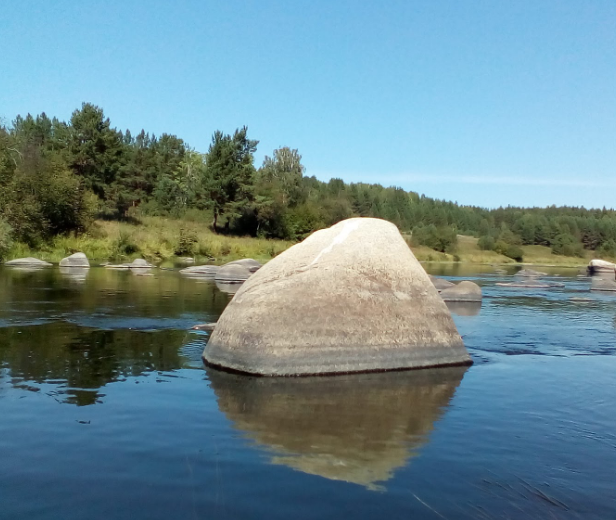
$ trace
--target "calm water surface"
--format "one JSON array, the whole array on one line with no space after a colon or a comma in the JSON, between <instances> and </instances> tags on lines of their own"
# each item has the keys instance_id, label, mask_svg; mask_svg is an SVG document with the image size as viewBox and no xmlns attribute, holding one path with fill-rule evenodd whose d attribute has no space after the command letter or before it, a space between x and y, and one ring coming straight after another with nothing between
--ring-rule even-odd
<instances>
[{"instance_id":1,"label":"calm water surface","mask_svg":"<svg viewBox=\"0 0 616 520\"><path fill-rule=\"evenodd\" d=\"M156 270L142 275L94 268L78 276L55 268L31 272L0 268L0 518L57 519L259 518L616 519L616 295L587 292L591 281L574 270L552 270L551 275L565 286L549 290L500 288L496 282L511 281L515 269L497 273L488 268L426 266L430 272L455 280L471 279L483 286L484 302L480 307L453 306L454 319L476 363L472 367L321 378L271 379L234 375L203 368L200 357L208 335L187 331L193 324L217 320L231 296L210 282L183 278L175 271Z\"/></svg>"}]
</instances>

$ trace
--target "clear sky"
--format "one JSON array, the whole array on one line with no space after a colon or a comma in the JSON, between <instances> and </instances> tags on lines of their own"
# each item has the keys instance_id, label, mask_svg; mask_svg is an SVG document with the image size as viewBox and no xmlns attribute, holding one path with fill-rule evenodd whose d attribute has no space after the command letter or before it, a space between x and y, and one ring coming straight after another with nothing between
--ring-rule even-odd
<instances>
[{"instance_id":1,"label":"clear sky","mask_svg":"<svg viewBox=\"0 0 616 520\"><path fill-rule=\"evenodd\" d=\"M615 207L616 175L616 0L417 1L316 0L74 1L5 1L0 12L0 118L9 123L18 114L41 112L64 119L85 100L101 106L116 128L178 135L199 151L205 152L216 128L228 133L247 124L250 138L259 139L257 165L278 146L298 147L309 175L400 186L433 197L481 206L558 204Z\"/></svg>"}]
</instances>

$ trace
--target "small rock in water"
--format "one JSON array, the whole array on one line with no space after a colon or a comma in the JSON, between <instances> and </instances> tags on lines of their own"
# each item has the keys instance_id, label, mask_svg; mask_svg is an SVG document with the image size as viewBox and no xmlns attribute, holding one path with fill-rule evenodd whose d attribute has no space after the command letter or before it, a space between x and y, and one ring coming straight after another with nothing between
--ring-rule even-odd
<instances>
[{"instance_id":1,"label":"small rock in water","mask_svg":"<svg viewBox=\"0 0 616 520\"><path fill-rule=\"evenodd\" d=\"M444 301L449 302L481 302L482 298L482 290L476 283L469 281L463 281L458 284L441 291L440 294Z\"/></svg>"},{"instance_id":2,"label":"small rock in water","mask_svg":"<svg viewBox=\"0 0 616 520\"><path fill-rule=\"evenodd\" d=\"M5 266L18 267L48 267L52 266L52 264L36 258L30 257L26 257L28 258L23 258L11 260L4 263Z\"/></svg>"},{"instance_id":3,"label":"small rock in water","mask_svg":"<svg viewBox=\"0 0 616 520\"><path fill-rule=\"evenodd\" d=\"M230 283L243 283L254 273L261 268L261 264L255 260L251 259L244 259L236 261L230 262L220 267L220 268L215 274L215 279L217 282Z\"/></svg>"},{"instance_id":4,"label":"small rock in water","mask_svg":"<svg viewBox=\"0 0 616 520\"><path fill-rule=\"evenodd\" d=\"M90 266L88 259L84 253L79 252L73 254L68 257L62 259L59 264L60 267L64 267L89 268Z\"/></svg>"}]
</instances>

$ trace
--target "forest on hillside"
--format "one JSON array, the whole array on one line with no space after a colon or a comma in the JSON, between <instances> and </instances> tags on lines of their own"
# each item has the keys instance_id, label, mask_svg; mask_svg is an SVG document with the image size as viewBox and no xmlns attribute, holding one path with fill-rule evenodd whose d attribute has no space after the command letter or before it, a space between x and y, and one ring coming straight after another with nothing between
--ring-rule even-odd
<instances>
[{"instance_id":1,"label":"forest on hillside","mask_svg":"<svg viewBox=\"0 0 616 520\"><path fill-rule=\"evenodd\" d=\"M203 212L215 233L299 240L316 230L353 216L377 217L391 221L416 244L425 245L439 251L455 253L457 234L474 235L482 249L495 251L520 261L522 257L521 245L548 245L555 254L571 256L582 255L584 249L597 250L599 255L616 257L616 211L578 207L525 208L509 207L489 210L434 199L395 187L384 187L379 184L347 183L335 178L326 183L307 175L298 150L287 147L276 149L258 166L253 162L258 141L249 138L246 126L228 134L216 130L206 153L198 152L177 136L166 134L156 136L142 130L137 135L113 127L101 108L86 102L65 122L45 114L17 116L12 123L0 126L0 259L16 241L34 248L58 235L87 233L96 219L138 220L140 216L159 215L181 218L189 212Z\"/></svg>"}]
</instances>

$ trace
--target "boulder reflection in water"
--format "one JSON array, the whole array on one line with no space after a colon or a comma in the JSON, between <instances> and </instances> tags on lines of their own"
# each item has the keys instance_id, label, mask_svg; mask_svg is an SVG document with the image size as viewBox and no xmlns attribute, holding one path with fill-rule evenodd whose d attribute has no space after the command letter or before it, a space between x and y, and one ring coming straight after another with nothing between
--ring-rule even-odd
<instances>
[{"instance_id":1,"label":"boulder reflection in water","mask_svg":"<svg viewBox=\"0 0 616 520\"><path fill-rule=\"evenodd\" d=\"M447 306L451 313L461 316L478 316L481 310L482 302L445 302Z\"/></svg>"},{"instance_id":2,"label":"boulder reflection in water","mask_svg":"<svg viewBox=\"0 0 616 520\"><path fill-rule=\"evenodd\" d=\"M272 464L282 464L303 472L331 479L355 483L371 489L379 489L376 483L389 480L396 469L405 465L427 441L436 421L442 416L464 375L466 366L409 371L298 378L270 378L228 373L207 367L207 372L220 409L234 425L239 430L274 454L271 460Z\"/></svg>"}]
</instances>

